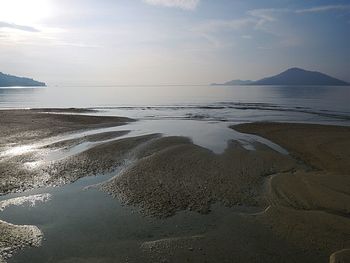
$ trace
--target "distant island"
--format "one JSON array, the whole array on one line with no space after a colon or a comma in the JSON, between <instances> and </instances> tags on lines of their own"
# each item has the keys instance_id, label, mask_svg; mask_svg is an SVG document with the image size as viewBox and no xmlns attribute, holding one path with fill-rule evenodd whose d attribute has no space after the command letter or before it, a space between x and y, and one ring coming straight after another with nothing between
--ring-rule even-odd
<instances>
[{"instance_id":1,"label":"distant island","mask_svg":"<svg viewBox=\"0 0 350 263\"><path fill-rule=\"evenodd\" d=\"M20 77L15 76L2 73L1 71L0 74L0 87L5 87L24 86L26 87L31 86L45 86L47 85L43 82L36 81L30 78Z\"/></svg>"},{"instance_id":2,"label":"distant island","mask_svg":"<svg viewBox=\"0 0 350 263\"><path fill-rule=\"evenodd\" d=\"M210 84L212 85L249 85L253 83L255 81L247 80L242 80L236 79L238 80L232 80L221 84L215 83Z\"/></svg>"},{"instance_id":3,"label":"distant island","mask_svg":"<svg viewBox=\"0 0 350 263\"><path fill-rule=\"evenodd\" d=\"M334 86L345 86L350 84L344 81L335 78L320 72L314 71L310 71L294 67L296 68L291 68L281 73L274 76L264 78L256 81L244 80L234 80L230 81L220 84L214 83L210 85L273 85L311 85Z\"/></svg>"}]
</instances>

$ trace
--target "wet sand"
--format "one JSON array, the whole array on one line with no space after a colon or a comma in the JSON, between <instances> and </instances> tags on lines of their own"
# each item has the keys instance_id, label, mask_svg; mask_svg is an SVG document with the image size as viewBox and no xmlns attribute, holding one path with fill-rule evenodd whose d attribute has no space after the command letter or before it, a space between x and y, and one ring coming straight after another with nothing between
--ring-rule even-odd
<instances>
[{"instance_id":1,"label":"wet sand","mask_svg":"<svg viewBox=\"0 0 350 263\"><path fill-rule=\"evenodd\" d=\"M45 109L35 109L33 110L4 110L0 111L0 118L1 122L0 129L0 154L4 153L8 148L29 144L57 135L92 129L122 125L134 120L120 117L100 117L77 115L46 114L51 110ZM74 163L79 163L80 172L78 176L86 176L84 165L81 158L77 161L65 161L64 164L56 162L50 162L37 168L33 169L24 166L23 164L27 162L40 160L40 157L30 154L23 153L23 155L5 156L1 156L0 161L0 194L4 194L12 192L24 191L33 188L42 187L50 185L60 185L64 183L76 181L79 177L74 174ZM39 246L41 242L42 233L36 226L14 225L0 220L0 262L11 257L14 252L27 246ZM104 133L93 136L88 136L79 139L79 142L108 139L122 135L124 133ZM63 148L78 142L76 141L69 141L69 142L53 144L48 148ZM86 110L76 109L61 109L57 111L63 113L87 112ZM56 108L50 111L57 112ZM7 207L2 202L2 207ZM113 169L109 166L105 169Z\"/></svg>"},{"instance_id":2,"label":"wet sand","mask_svg":"<svg viewBox=\"0 0 350 263\"><path fill-rule=\"evenodd\" d=\"M160 217L168 217L181 210L190 210L208 214L212 203L220 202L229 206L239 205L264 207L268 205L265 195L265 182L268 176L280 172L287 172L297 166L296 162L287 155L280 154L261 144L256 143L254 151L249 151L236 142L231 142L225 152L219 155L194 144L182 137L167 137L154 140L147 145L147 151L138 155L138 161L123 172L103 185L102 189L114 195L127 204L139 206L144 214Z\"/></svg>"},{"instance_id":3,"label":"wet sand","mask_svg":"<svg viewBox=\"0 0 350 263\"><path fill-rule=\"evenodd\" d=\"M30 153L26 153L26 146L41 140L62 134L66 134L86 130L115 126L121 125L134 120L121 117L102 117L79 115L50 114L41 112L38 110L4 110L0 112L1 125L0 128L0 154L5 152L8 149L18 147L21 152L21 146L24 146L23 154L17 154L13 156L0 156L0 165L1 177L0 194L19 191L23 191L30 188L44 186L54 182L50 181L47 174L46 169L51 169L50 174L54 175L55 171L55 167L51 167L52 163L45 165L48 167L43 166L41 170L29 169L22 164L25 163L33 163L41 158ZM116 137L122 135L121 133L117 134L113 133L106 133L84 138L80 138L80 143L84 140L100 140L110 138L111 135ZM78 141L70 141L59 144L53 144L48 147L54 148L71 145L79 142ZM74 109L68 109L65 111L61 108L61 112L71 113ZM68 181L75 181L73 179ZM60 168L64 167L60 165Z\"/></svg>"},{"instance_id":4,"label":"wet sand","mask_svg":"<svg viewBox=\"0 0 350 263\"><path fill-rule=\"evenodd\" d=\"M10 156L1 156L0 164L2 193L16 192L38 187L67 184L89 175L106 174L120 169L116 176L97 186L126 205L130 205L147 217L159 218L160 222L189 210L206 216L210 212L216 218L213 225L206 230L188 235L175 232L165 238L130 241L130 246L140 248L135 254L144 262L240 262L327 262L347 258L350 245L350 182L349 178L350 166L350 128L343 127L303 124L254 123L232 126L237 131L258 135L271 140L289 151L289 155L282 154L258 142L254 143L255 150L248 150L237 141L231 141L224 153L218 154L195 144L185 137L161 137L158 133L116 140L127 132L108 132L55 142L41 147L39 152L31 152ZM34 110L17 110L13 111L0 111L1 123L0 151L8 147L31 143L41 139L82 130L121 125L131 120L126 118L40 113ZM68 150L85 142L94 143L92 147L67 157L45 160L40 151ZM16 236L17 230L2 220L0 231L8 232L0 242L0 249L4 249L4 245L11 236ZM28 245L26 230L22 228L24 237L19 243ZM90 262L113 262L95 258ZM24 164L40 162L29 169ZM17 246L14 242L11 246L16 250ZM4 260L9 256L0 255ZM223 208L212 208L218 205Z\"/></svg>"},{"instance_id":5,"label":"wet sand","mask_svg":"<svg viewBox=\"0 0 350 263\"><path fill-rule=\"evenodd\" d=\"M350 128L331 126L300 124L263 124L257 123L232 126L239 131L259 135L269 139L287 149L292 154L284 156L262 145L255 145L256 151L248 151L237 144L231 143L224 154L216 155L181 138L162 138L149 144L149 152L144 156L140 156L138 161L119 175L103 185L102 189L111 193L125 203L141 208L141 212L147 215L163 217L170 216L180 210L192 210L202 213L209 213L211 203L220 202L227 206L259 206L262 212L255 215L241 215L256 228L271 230L268 234L264 233L266 239L283 239L288 246L303 254L288 259L275 250L274 256L262 253L257 257L242 257L244 249L235 239L227 238L227 233L237 226L229 222L219 227L213 232L208 232L206 238L192 241L198 247L205 247L208 252L210 245L229 251L233 246L240 247L238 254L228 254L225 258L212 250L212 262L221 262L213 258L229 261L234 255L241 262L292 262L296 259L300 262L327 262L332 253L350 246L350 200L349 159ZM189 256L180 256L184 250L178 243L182 240L186 245L193 237L182 237L173 239L159 240L153 243L144 243L143 248L151 247L154 253L158 253L169 262L176 262L175 258L182 260Z\"/></svg>"},{"instance_id":6,"label":"wet sand","mask_svg":"<svg viewBox=\"0 0 350 263\"><path fill-rule=\"evenodd\" d=\"M237 131L259 135L271 140L287 149L297 158L305 162L316 170L323 170L338 173L349 173L350 169L350 164L349 159L350 153L350 127L309 124L285 123L250 123L248 124L236 125L232 127Z\"/></svg>"},{"instance_id":7,"label":"wet sand","mask_svg":"<svg viewBox=\"0 0 350 263\"><path fill-rule=\"evenodd\" d=\"M335 252L331 257L331 262L350 262L348 249L350 245L350 141L350 127L345 127L303 124L261 123L252 123L233 126L238 131L260 135L273 141L289 150L292 156L303 161L310 168L306 170L298 170L292 173L277 174L271 179L269 195L271 207L267 212L257 217L257 221L271 226L273 233L284 237L295 246L305 249L317 249L321 252L325 252L329 255Z\"/></svg>"},{"instance_id":8,"label":"wet sand","mask_svg":"<svg viewBox=\"0 0 350 263\"><path fill-rule=\"evenodd\" d=\"M42 239L42 233L37 226L18 225L14 225L0 220L0 262L5 262L6 259L10 258L15 251L19 249L22 249L28 246L32 246L35 247L40 246Z\"/></svg>"},{"instance_id":9,"label":"wet sand","mask_svg":"<svg viewBox=\"0 0 350 263\"><path fill-rule=\"evenodd\" d=\"M72 132L80 130L98 128L115 126L124 124L134 120L123 117L107 117L65 114L48 114L48 109L34 109L32 110L0 110L0 117L1 122L0 129L0 147L6 144L11 143L16 144L34 142L41 139L63 133ZM67 109L60 109L59 112L64 113L73 113L76 111L81 112L81 110Z\"/></svg>"}]
</instances>

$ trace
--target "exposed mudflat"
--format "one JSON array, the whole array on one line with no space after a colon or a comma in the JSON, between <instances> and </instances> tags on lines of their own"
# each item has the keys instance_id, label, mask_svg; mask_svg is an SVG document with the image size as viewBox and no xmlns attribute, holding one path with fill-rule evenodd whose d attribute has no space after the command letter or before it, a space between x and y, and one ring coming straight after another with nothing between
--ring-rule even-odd
<instances>
[{"instance_id":1,"label":"exposed mudflat","mask_svg":"<svg viewBox=\"0 0 350 263\"><path fill-rule=\"evenodd\" d=\"M140 145L158 136L159 135L145 135L147 136L131 137L133 138L122 139L100 144L79 154L60 160L51 162L41 168L40 172L43 174L50 174L46 182L50 185L61 185L66 183L73 182L80 178L87 176L110 173L120 167L133 158L133 151Z\"/></svg>"},{"instance_id":2,"label":"exposed mudflat","mask_svg":"<svg viewBox=\"0 0 350 263\"><path fill-rule=\"evenodd\" d=\"M40 229L36 226L30 225L16 225L8 223L4 221L0 220L0 262L4 262L11 257L16 251L30 246L33 247L37 247L41 245L42 239L42 233ZM48 201L50 198L50 194L39 194L26 197L20 197L8 199L4 201L0 201L0 211L2 211L9 206L15 206L22 205L26 203L34 207L35 203Z\"/></svg>"},{"instance_id":3,"label":"exposed mudflat","mask_svg":"<svg viewBox=\"0 0 350 263\"><path fill-rule=\"evenodd\" d=\"M338 250L346 249L350 247L350 147L350 127L345 127L299 124L265 123L253 123L233 126L238 131L260 135L271 140L288 149L294 157L301 160L312 168L308 170L298 170L294 172L277 174L270 180L269 201L271 205L267 212L257 216L257 221L270 226L273 233L283 237L295 246L301 249L318 249L320 253L325 253L329 255ZM346 262L346 260L333 261L337 258L346 258L346 250L330 257L332 262Z\"/></svg>"},{"instance_id":4,"label":"exposed mudflat","mask_svg":"<svg viewBox=\"0 0 350 263\"><path fill-rule=\"evenodd\" d=\"M72 182L83 176L91 175L112 170L123 162L122 155L127 153L132 145L136 145L143 138L136 138L126 146L124 142L120 142L120 153L113 156L113 160L108 159L108 149L104 149L103 145L87 151L82 155L72 157L65 160L43 161L42 155L28 150L32 148L32 143L54 136L92 129L122 125L133 120L127 118L111 117L100 117L76 115L64 115L43 113L39 110L5 110L0 112L1 123L0 128L0 195L12 192L16 192L51 185L61 185L68 182ZM0 262L9 259L15 251L30 246L37 246L41 245L42 233L38 227L29 225L14 225L0 220ZM50 150L57 149L64 150L85 142L96 142L108 140L121 136L128 131L122 132L108 132L86 136L73 140L63 140L40 148ZM49 195L33 195L35 196L13 198L0 202L0 212L10 206L34 203L38 201L45 201L49 199ZM58 112L76 112L72 109L62 110ZM116 147L112 142L108 147ZM20 151L11 152L14 148ZM100 154L102 149L105 155ZM82 109L77 111L81 113Z\"/></svg>"},{"instance_id":5,"label":"exposed mudflat","mask_svg":"<svg viewBox=\"0 0 350 263\"><path fill-rule=\"evenodd\" d=\"M98 128L115 126L124 124L133 120L128 118L120 117L107 117L64 114L48 114L44 108L42 113L40 108L35 110L0 110L0 117L1 122L0 129L0 147L10 143L14 145L24 143L35 142L46 137L49 137L68 132L74 132L80 130ZM60 112L71 112L71 110L65 110L61 109Z\"/></svg>"},{"instance_id":6,"label":"exposed mudflat","mask_svg":"<svg viewBox=\"0 0 350 263\"><path fill-rule=\"evenodd\" d=\"M220 202L228 206L256 206L262 208L260 213L242 216L252 224L251 228L269 229L270 233L264 232L265 237L284 240L292 248L304 255L300 255L296 252L287 259L277 251L273 256L269 255L270 262L292 262L296 259L300 262L327 262L332 253L350 246L350 199L349 162L344 162L349 156L350 129L344 127L292 124L247 124L232 127L239 131L257 134L273 141L290 151L291 155L282 155L263 145L255 144L255 151L245 150L240 144L232 142L223 154L219 155L213 153L179 137L160 138L149 143L147 151L139 155L138 161L117 176L102 185L102 189L119 198L122 202L139 207L144 214L160 217L170 216L180 210L192 210L202 213L210 212L210 204ZM196 254L197 262L203 260L201 247L208 249L209 244L229 250L234 245L241 248L235 255L241 262L258 262L258 258L268 256L262 253L259 257L244 255L244 249L224 234L237 226L227 221L227 224L203 235L198 239L191 236L147 242L141 247L160 260L165 258L170 262L176 262L171 255L177 255L181 260L192 258L190 254ZM231 256L223 257L212 251L212 256L228 262ZM216 243L209 242L216 237ZM213 259L208 262L220 262Z\"/></svg>"},{"instance_id":7,"label":"exposed mudflat","mask_svg":"<svg viewBox=\"0 0 350 263\"><path fill-rule=\"evenodd\" d=\"M323 170L341 174L349 174L350 170L350 164L349 160L350 152L350 127L321 125L313 124L281 123L250 123L233 126L233 129L241 132L255 134L271 140L289 150L294 157L300 159L305 162L316 170Z\"/></svg>"},{"instance_id":8,"label":"exposed mudflat","mask_svg":"<svg viewBox=\"0 0 350 263\"><path fill-rule=\"evenodd\" d=\"M43 113L44 112L61 113L92 113L97 111L93 109L83 108L34 108L29 110L36 112L34 111Z\"/></svg>"},{"instance_id":9,"label":"exposed mudflat","mask_svg":"<svg viewBox=\"0 0 350 263\"><path fill-rule=\"evenodd\" d=\"M350 262L350 249L342 249L332 254L330 258L330 263L334 263L341 262L341 263L346 262Z\"/></svg>"},{"instance_id":10,"label":"exposed mudflat","mask_svg":"<svg viewBox=\"0 0 350 263\"><path fill-rule=\"evenodd\" d=\"M14 225L0 220L0 262L5 262L5 260L11 257L16 250L24 248L28 246L40 246L42 238L42 234L38 227L34 226L20 225Z\"/></svg>"},{"instance_id":11,"label":"exposed mudflat","mask_svg":"<svg viewBox=\"0 0 350 263\"><path fill-rule=\"evenodd\" d=\"M122 125L133 120L127 118L117 117L102 117L78 115L66 115L42 113L37 110L2 110L0 113L1 124L0 129L0 167L1 175L0 194L4 194L10 192L23 191L35 187L39 187L51 184L61 184L65 182L71 182L80 177L73 175L69 179L62 175L58 180L56 174L70 166L73 160L69 164L63 165L58 162L49 162L39 165L42 158L35 153L31 152L34 143L54 136L92 129ZM74 140L63 140L59 142L48 144L45 147L50 149L70 147L85 141L97 141L110 139L125 134L125 132L110 132L87 136ZM17 151L11 152L12 149ZM9 149L9 154L6 154Z\"/></svg>"},{"instance_id":12,"label":"exposed mudflat","mask_svg":"<svg viewBox=\"0 0 350 263\"><path fill-rule=\"evenodd\" d=\"M165 217L173 215L176 211L188 209L202 213L209 213L211 203L221 202L227 206L240 205L266 207L268 203L265 197L265 183L269 175L294 169L298 164L287 155L280 154L261 144L257 143L254 151L245 150L239 143L231 142L223 154L218 155L208 150L194 144L182 137L166 137L154 140L147 145L147 151L139 154L137 162L126 169L120 174L102 185L102 189L114 195L127 204L135 205L141 208L143 213L154 216Z\"/></svg>"},{"instance_id":13,"label":"exposed mudflat","mask_svg":"<svg viewBox=\"0 0 350 263\"><path fill-rule=\"evenodd\" d=\"M74 189L67 193L73 206L56 203L59 210L52 215L63 213L67 219L77 211L78 219L72 226L57 224L65 229L66 236L61 241L70 244L67 255L51 255L54 262L160 262L348 262L350 244L350 128L333 126L299 124L257 123L237 125L231 128L241 132L258 135L270 140L287 150L289 154L277 151L260 141L250 142L231 140L223 153L217 153L193 143L189 138L148 133L136 136L128 136L129 130L101 130L100 128L122 125L133 120L126 118L62 114L58 113L88 113L82 109L44 109L45 113L40 110L24 110L0 111L0 193L4 194L20 192L50 186L73 186L83 178L92 175L104 175L83 193ZM0 220L0 261L21 262L29 257L21 253L18 261L12 255L17 251L28 246L40 246L44 233L35 225L14 225ZM46 209L50 206L50 202L60 197L44 192L25 196L17 196L0 200L0 213L19 205L48 201ZM45 231L50 232L55 225L53 219L67 224L68 220L48 216ZM79 231L90 234L91 241L85 236L79 236ZM69 233L77 231L75 239L69 240ZM100 129L97 133L82 133L82 131ZM118 202L130 207L124 211ZM31 262L38 262L38 257L33 256ZM51 249L55 250L55 243L51 243ZM67 215L64 208L71 209ZM39 261L46 262L50 255L46 258ZM65 193L61 197L65 201Z\"/></svg>"}]
</instances>

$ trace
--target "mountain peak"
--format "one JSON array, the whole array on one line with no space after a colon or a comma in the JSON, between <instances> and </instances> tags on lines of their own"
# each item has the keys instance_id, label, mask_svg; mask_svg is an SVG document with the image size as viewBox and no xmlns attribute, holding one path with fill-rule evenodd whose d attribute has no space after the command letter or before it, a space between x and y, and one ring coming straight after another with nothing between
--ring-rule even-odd
<instances>
[{"instance_id":1,"label":"mountain peak","mask_svg":"<svg viewBox=\"0 0 350 263\"><path fill-rule=\"evenodd\" d=\"M320 85L318 86L325 85L333 86L344 85L350 85L344 81L335 78L320 72L314 71L310 71L300 68L294 67L274 76L268 77L254 82L253 85Z\"/></svg>"},{"instance_id":2,"label":"mountain peak","mask_svg":"<svg viewBox=\"0 0 350 263\"><path fill-rule=\"evenodd\" d=\"M350 85L344 81L335 78L320 72L314 71L310 71L300 68L294 67L274 76L268 77L254 82L253 85L321 85L328 85L330 86L334 85L336 86L341 85Z\"/></svg>"},{"instance_id":3,"label":"mountain peak","mask_svg":"<svg viewBox=\"0 0 350 263\"><path fill-rule=\"evenodd\" d=\"M15 76L7 74L0 72L0 87L4 87L23 86L45 86L47 85L43 82L36 81L30 78L20 77Z\"/></svg>"},{"instance_id":4,"label":"mountain peak","mask_svg":"<svg viewBox=\"0 0 350 263\"><path fill-rule=\"evenodd\" d=\"M301 68L295 67L291 67L293 68L290 68L284 71L285 72L306 72L307 70Z\"/></svg>"},{"instance_id":5,"label":"mountain peak","mask_svg":"<svg viewBox=\"0 0 350 263\"><path fill-rule=\"evenodd\" d=\"M298 85L305 86L309 85L324 86L328 85L329 86L345 86L350 84L344 81L335 78L320 72L315 71L311 71L296 67L292 67L276 75L269 77L264 78L256 81L245 83L236 83L236 81L232 81L224 83L223 85Z\"/></svg>"}]
</instances>

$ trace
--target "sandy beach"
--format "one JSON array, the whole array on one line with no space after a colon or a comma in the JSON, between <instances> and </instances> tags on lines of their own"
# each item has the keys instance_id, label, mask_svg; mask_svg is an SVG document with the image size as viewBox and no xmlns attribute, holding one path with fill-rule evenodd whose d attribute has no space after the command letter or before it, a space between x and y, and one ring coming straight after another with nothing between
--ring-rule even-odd
<instances>
[{"instance_id":1,"label":"sandy beach","mask_svg":"<svg viewBox=\"0 0 350 263\"><path fill-rule=\"evenodd\" d=\"M0 130L0 174L1 178L0 193L7 194L50 186L62 186L87 176L120 172L94 187L113 197L124 205L133 207L142 216L163 222L182 213L197 214L204 218L210 216L214 218L208 229L189 235L175 232L165 238L132 240L133 246L138 247L134 258L130 256L130 262L179 262L327 262L345 262L349 259L350 237L350 159L350 127L305 124L277 123L250 123L232 126L234 130L263 137L283 147L290 154L282 154L259 142L253 143L254 150L245 149L239 141L230 141L226 150L219 155L194 143L189 138L173 136L164 137L159 134L151 134L134 137L124 137L129 131L110 131L78 136L65 136L85 131L123 125L134 120L121 117L103 117L73 114L78 113L89 114L88 110L80 109L59 110L62 114L53 109L43 110L0 110L1 125ZM37 226L16 226L1 220L0 225L0 258L7 261L17 250L29 246L40 246L42 234ZM110 259L99 261L95 259L87 262L114 262ZM80 151L80 145L87 146Z\"/></svg>"},{"instance_id":2,"label":"sandy beach","mask_svg":"<svg viewBox=\"0 0 350 263\"><path fill-rule=\"evenodd\" d=\"M349 252L345 248L349 248L350 232L349 218L350 208L350 165L349 161L350 151L350 127L345 127L303 124L261 123L250 123L231 127L239 131L256 134L272 140L290 151L292 156L306 164L309 168L305 170L297 170L291 173L278 174L271 179L269 195L271 207L260 219L264 222L270 224L277 233L286 237L291 242L298 246L309 249L317 249L331 253L340 250L331 256L331 262L349 262Z\"/></svg>"}]
</instances>

